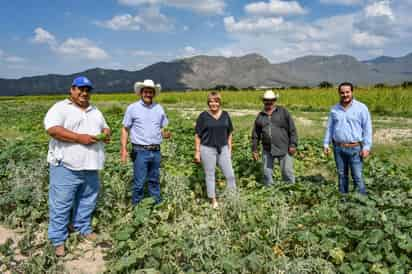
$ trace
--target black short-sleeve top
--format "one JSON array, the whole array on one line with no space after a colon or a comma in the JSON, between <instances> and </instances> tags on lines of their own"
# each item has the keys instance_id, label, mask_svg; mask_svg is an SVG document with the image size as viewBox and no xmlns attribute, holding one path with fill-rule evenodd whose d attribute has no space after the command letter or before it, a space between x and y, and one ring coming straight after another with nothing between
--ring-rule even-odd
<instances>
[{"instance_id":1,"label":"black short-sleeve top","mask_svg":"<svg viewBox=\"0 0 412 274\"><path fill-rule=\"evenodd\" d=\"M233 130L233 126L229 115L226 111L222 111L219 119L215 119L208 111L203 111L199 116L196 122L195 132L201 140L202 145L211 147L215 147L220 154L220 152L222 147L228 144L228 138Z\"/></svg>"}]
</instances>

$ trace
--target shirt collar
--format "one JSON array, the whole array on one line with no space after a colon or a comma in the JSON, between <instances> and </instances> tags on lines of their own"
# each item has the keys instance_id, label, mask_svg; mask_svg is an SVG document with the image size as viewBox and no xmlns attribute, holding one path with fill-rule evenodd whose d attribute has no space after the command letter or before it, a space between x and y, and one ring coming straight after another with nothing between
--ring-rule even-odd
<instances>
[{"instance_id":1,"label":"shirt collar","mask_svg":"<svg viewBox=\"0 0 412 274\"><path fill-rule=\"evenodd\" d=\"M78 106L73 103L70 99L66 99L64 100L66 104L75 106L75 107L79 108ZM90 103L89 105L85 110L85 112L88 112L94 109L94 105L93 107Z\"/></svg>"}]
</instances>

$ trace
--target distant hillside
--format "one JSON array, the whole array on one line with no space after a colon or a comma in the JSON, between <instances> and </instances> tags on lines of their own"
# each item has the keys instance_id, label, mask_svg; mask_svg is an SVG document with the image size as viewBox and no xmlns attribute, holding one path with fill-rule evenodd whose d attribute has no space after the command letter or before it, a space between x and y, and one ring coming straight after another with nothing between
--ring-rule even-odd
<instances>
[{"instance_id":1,"label":"distant hillside","mask_svg":"<svg viewBox=\"0 0 412 274\"><path fill-rule=\"evenodd\" d=\"M383 56L367 61L359 61L355 58L347 55L325 56L307 56L295 59L288 62L277 64L272 64L265 58L257 54L251 54L240 57L198 56L166 62L156 63L138 71L114 70L97 68L69 75L48 75L29 77L18 79L0 79L0 95L58 94L67 92L73 78L79 75L85 75L93 81L98 92L123 92L132 90L134 82L146 79L152 79L162 84L163 89L170 90L205 89L214 87L218 85L234 86L240 88L264 86L278 87L283 86L315 86L324 80L336 84L343 81L350 81L358 85L366 85L379 83L398 84L404 81L412 81L412 53L398 58Z\"/></svg>"}]
</instances>

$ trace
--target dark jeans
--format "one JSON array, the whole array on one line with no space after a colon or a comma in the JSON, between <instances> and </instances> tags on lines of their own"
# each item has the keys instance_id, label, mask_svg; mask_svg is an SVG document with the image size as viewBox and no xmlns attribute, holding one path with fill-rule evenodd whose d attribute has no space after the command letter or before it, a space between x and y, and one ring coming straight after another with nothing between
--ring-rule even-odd
<instances>
[{"instance_id":1,"label":"dark jeans","mask_svg":"<svg viewBox=\"0 0 412 274\"><path fill-rule=\"evenodd\" d=\"M362 173L363 167L363 160L360 154L361 150L362 150L361 146L351 147L342 147L335 145L334 148L334 153L337 170L338 173L339 189L340 192L345 194L349 192L349 169L351 170L351 174L353 182L359 193L366 194L366 190L364 182Z\"/></svg>"},{"instance_id":2,"label":"dark jeans","mask_svg":"<svg viewBox=\"0 0 412 274\"><path fill-rule=\"evenodd\" d=\"M161 200L159 176L160 178L160 164L161 156L160 151L147 150L143 148L138 148L134 147L131 155L133 162L134 178L132 188L132 204L136 205L143 199L144 195L144 186L147 178L148 182L148 190L150 195L155 198L156 203L159 203Z\"/></svg>"}]
</instances>

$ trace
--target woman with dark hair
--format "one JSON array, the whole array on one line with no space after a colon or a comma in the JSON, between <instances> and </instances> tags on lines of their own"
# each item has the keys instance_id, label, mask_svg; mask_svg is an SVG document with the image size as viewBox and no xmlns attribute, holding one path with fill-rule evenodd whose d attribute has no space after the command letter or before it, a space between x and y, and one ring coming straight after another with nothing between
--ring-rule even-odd
<instances>
[{"instance_id":1,"label":"woman with dark hair","mask_svg":"<svg viewBox=\"0 0 412 274\"><path fill-rule=\"evenodd\" d=\"M218 204L216 199L215 188L215 174L216 164L218 164L227 180L227 185L228 189L235 189L236 187L234 174L231 161L232 141L232 136L233 126L229 114L221 109L221 95L215 91L208 94L207 101L209 109L200 114L197 120L195 130L195 163L202 163L205 171L207 194L210 199L213 208L217 208Z\"/></svg>"}]
</instances>

